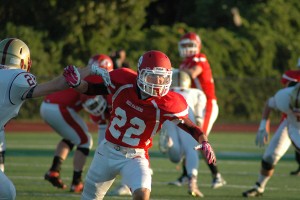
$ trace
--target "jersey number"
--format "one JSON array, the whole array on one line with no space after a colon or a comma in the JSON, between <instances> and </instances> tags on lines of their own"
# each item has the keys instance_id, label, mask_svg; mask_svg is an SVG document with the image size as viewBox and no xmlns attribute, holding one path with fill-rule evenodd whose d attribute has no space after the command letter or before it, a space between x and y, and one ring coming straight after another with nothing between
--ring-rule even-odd
<instances>
[{"instance_id":1,"label":"jersey number","mask_svg":"<svg viewBox=\"0 0 300 200\"><path fill-rule=\"evenodd\" d=\"M28 86L32 86L36 85L36 81L35 77L30 74L25 74L24 76L27 81L27 83L30 85Z\"/></svg>"},{"instance_id":2,"label":"jersey number","mask_svg":"<svg viewBox=\"0 0 300 200\"><path fill-rule=\"evenodd\" d=\"M141 135L144 131L146 127L146 125L144 121L139 118L135 117L131 118L133 119L128 119L126 113L127 112L119 107L115 109L115 113L116 117L114 117L109 128L110 131L113 137L117 139L121 136L121 132L117 129L122 127L126 125L125 124L129 122L132 126L126 129L125 133L122 139L122 142L132 146L135 146L139 144L140 140L140 138L136 137L131 137L133 136L137 136Z\"/></svg>"}]
</instances>

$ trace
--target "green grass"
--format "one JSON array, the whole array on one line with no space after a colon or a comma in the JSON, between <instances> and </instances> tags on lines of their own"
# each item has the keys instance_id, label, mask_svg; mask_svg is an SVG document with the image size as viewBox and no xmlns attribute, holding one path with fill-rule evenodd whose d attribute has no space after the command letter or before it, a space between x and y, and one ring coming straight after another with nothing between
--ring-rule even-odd
<instances>
[{"instance_id":1,"label":"green grass","mask_svg":"<svg viewBox=\"0 0 300 200\"><path fill-rule=\"evenodd\" d=\"M39 133L8 133L6 135L7 148L6 159L6 174L15 184L17 191L17 200L49 200L80 199L80 195L74 194L54 188L47 182L43 180L43 176L50 166L56 145L61 138L57 134L53 132L49 134ZM223 177L227 180L227 185L218 189L211 189L211 176L208 168L203 161L200 162L198 182L200 189L204 194L206 199L222 200L237 199L245 199L240 195L243 191L251 188L254 184L257 178L260 166L260 162L264 149L256 147L254 144L255 133L234 134L226 133L212 133L210 136L210 141L216 152L218 159L218 165ZM151 166L154 171L151 196L151 200L176 200L195 199L187 195L187 186L179 187L166 185L168 181L173 181L179 176L180 172L177 165L172 163L162 154L158 151L158 136L156 136L153 147L150 152L151 162ZM294 159L293 147L286 154L276 167L275 174L269 182L267 189L261 199L299 199L299 185L300 177L290 177L289 172L296 169L297 165ZM71 153L63 165L62 178L69 185L72 177L72 155ZM89 156L85 172L85 174L91 161L95 147ZM105 199L132 199L129 197L105 197ZM93 133L94 141L97 141L97 135ZM114 184L118 184L120 180L119 177Z\"/></svg>"}]
</instances>

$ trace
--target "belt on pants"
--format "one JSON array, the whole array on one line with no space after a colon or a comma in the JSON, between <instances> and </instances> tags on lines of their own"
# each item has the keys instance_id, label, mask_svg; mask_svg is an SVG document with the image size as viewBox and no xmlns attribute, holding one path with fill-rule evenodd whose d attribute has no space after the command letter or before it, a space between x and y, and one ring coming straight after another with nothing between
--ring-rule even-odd
<instances>
[{"instance_id":1,"label":"belt on pants","mask_svg":"<svg viewBox=\"0 0 300 200\"><path fill-rule=\"evenodd\" d=\"M122 152L124 154L138 154L145 153L145 150L140 148L134 148L126 147L115 144L108 141L106 141L105 144L109 146L115 150L118 151Z\"/></svg>"}]
</instances>

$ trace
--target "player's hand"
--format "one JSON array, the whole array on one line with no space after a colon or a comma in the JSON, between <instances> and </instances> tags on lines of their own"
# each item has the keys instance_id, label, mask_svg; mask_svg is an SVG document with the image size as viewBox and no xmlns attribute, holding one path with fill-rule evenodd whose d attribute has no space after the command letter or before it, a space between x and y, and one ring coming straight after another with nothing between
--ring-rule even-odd
<instances>
[{"instance_id":1,"label":"player's hand","mask_svg":"<svg viewBox=\"0 0 300 200\"><path fill-rule=\"evenodd\" d=\"M65 79L66 83L70 86L68 87L74 88L78 87L80 84L81 83L80 74L75 66L71 65L70 65L64 68L63 76L65 77Z\"/></svg>"},{"instance_id":2,"label":"player's hand","mask_svg":"<svg viewBox=\"0 0 300 200\"><path fill-rule=\"evenodd\" d=\"M102 77L104 81L104 83L106 86L110 86L114 88L115 87L112 83L110 79L110 77L109 73L106 69L102 68L101 68L96 64L92 64L90 67L90 74L93 75L97 75Z\"/></svg>"},{"instance_id":3,"label":"player's hand","mask_svg":"<svg viewBox=\"0 0 300 200\"><path fill-rule=\"evenodd\" d=\"M211 146L208 142L209 141L203 141L201 144L193 148L196 150L202 150L204 152L206 159L208 163L209 164L216 163L216 157L214 152Z\"/></svg>"},{"instance_id":4,"label":"player's hand","mask_svg":"<svg viewBox=\"0 0 300 200\"><path fill-rule=\"evenodd\" d=\"M259 128L256 136L255 143L257 146L262 147L266 144L268 143L269 139L269 131L267 125L268 127L267 122L267 120L263 119L264 120L261 120Z\"/></svg>"}]
</instances>

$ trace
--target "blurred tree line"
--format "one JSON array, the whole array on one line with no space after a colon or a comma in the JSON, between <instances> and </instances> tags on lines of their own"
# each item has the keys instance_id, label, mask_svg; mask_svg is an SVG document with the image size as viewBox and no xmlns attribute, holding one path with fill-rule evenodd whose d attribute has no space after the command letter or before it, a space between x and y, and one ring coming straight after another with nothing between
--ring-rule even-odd
<instances>
[{"instance_id":1,"label":"blurred tree line","mask_svg":"<svg viewBox=\"0 0 300 200\"><path fill-rule=\"evenodd\" d=\"M203 44L202 52L206 54L210 62L215 79L220 113L218 121L225 121L254 122L260 120L262 108L266 99L281 87L280 82L281 74L288 69L295 69L297 60L300 55L300 36L298 32L300 28L300 4L298 0L147 0L92 0L88 1L72 0L61 1L57 0L30 1L22 0L0 0L0 38L15 37L20 38L30 46L33 63L32 72L40 83L62 73L63 68L67 65L85 66L90 56L99 53L109 54L113 51L121 48L126 50L129 63L135 70L138 58L143 52L154 49L165 52L170 58L174 68L178 67L181 59L177 47L180 36L189 30L200 34ZM42 99L27 101L21 110L19 118L24 119L39 118L39 105Z\"/></svg>"}]
</instances>

